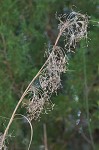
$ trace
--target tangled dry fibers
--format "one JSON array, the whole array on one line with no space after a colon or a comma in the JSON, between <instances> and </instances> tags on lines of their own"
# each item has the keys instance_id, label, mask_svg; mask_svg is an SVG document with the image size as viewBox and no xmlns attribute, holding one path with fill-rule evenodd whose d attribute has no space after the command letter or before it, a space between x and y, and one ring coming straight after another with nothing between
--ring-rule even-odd
<instances>
[{"instance_id":1,"label":"tangled dry fibers","mask_svg":"<svg viewBox=\"0 0 99 150\"><path fill-rule=\"evenodd\" d=\"M5 144L5 140L8 133L9 128L15 116L17 110L20 104L23 102L23 106L27 109L27 116L30 122L31 121L34 119L36 119L35 120L41 116L39 115L45 111L50 109L49 106L53 109L54 104L52 103L50 99L53 93L57 93L57 91L61 86L61 75L67 71L68 61L67 53L70 52L72 52L75 48L78 42L83 38L87 38L88 16L72 11L69 15L66 15L66 14L58 16L57 18L59 21L58 30L59 28L59 33L56 40L54 45L50 47L46 53L47 60L37 74L30 83L20 99L14 111L6 129L4 133L0 137L0 149L5 148L6 148ZM58 42L61 36L63 36L65 45L64 48L58 46ZM29 99L28 98L27 103L24 103L24 98L27 94Z\"/></svg>"}]
</instances>

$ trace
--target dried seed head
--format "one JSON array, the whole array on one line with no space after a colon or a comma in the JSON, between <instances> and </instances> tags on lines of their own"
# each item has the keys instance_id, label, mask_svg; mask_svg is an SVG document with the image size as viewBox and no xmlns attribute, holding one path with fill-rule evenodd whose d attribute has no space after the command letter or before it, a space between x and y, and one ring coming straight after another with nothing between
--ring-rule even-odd
<instances>
[{"instance_id":1,"label":"dried seed head","mask_svg":"<svg viewBox=\"0 0 99 150\"><path fill-rule=\"evenodd\" d=\"M63 50L63 49L58 46L56 46L52 49L51 56L50 54L49 59L47 63L45 68L44 69L42 73L39 77L40 84L43 91L49 90L48 91L51 95L53 92L57 92L57 89L59 89L61 85L61 73L66 72L66 66L67 60L66 55Z\"/></svg>"},{"instance_id":2,"label":"dried seed head","mask_svg":"<svg viewBox=\"0 0 99 150\"><path fill-rule=\"evenodd\" d=\"M30 120L34 119L36 120L40 115L40 114L44 112L43 109L46 112L45 106L47 105L47 109L50 104L51 104L51 108L53 109L53 105L54 104L50 103L50 96L51 96L53 92L57 92L61 85L61 73L65 72L67 68L66 67L67 59L66 55L63 50L63 49L58 46L55 47L54 46L50 54L49 52L49 57L48 61L42 71L40 75L39 76L39 81L40 87L35 86L31 86L29 90L31 97L26 105L28 116L28 117ZM40 88L41 86L41 90Z\"/></svg>"},{"instance_id":3,"label":"dried seed head","mask_svg":"<svg viewBox=\"0 0 99 150\"><path fill-rule=\"evenodd\" d=\"M45 110L46 106L48 106L50 102L49 100L49 96L47 92L44 92L38 88L33 85L32 84L29 90L29 93L28 93L30 96L31 97L28 102L24 104L27 110L27 116L30 121L35 120L40 117L40 113L41 115Z\"/></svg>"},{"instance_id":4,"label":"dried seed head","mask_svg":"<svg viewBox=\"0 0 99 150\"><path fill-rule=\"evenodd\" d=\"M55 43L55 45L46 52L47 60L40 71L40 74L36 77L38 77L37 80L39 80L39 85L35 85L35 83L29 88L28 95L29 93L31 97L26 105L28 116L28 117L30 120L39 118L40 114L44 112L42 111L45 110L47 104L47 109L50 103L51 103L50 98L53 93L57 93L57 91L61 86L61 74L66 72L67 69L68 59L66 55L67 50L68 51L72 51L72 47L74 48L76 47L76 43L83 38L87 37L87 27L88 21L87 16L75 12L71 12L70 15L67 16L66 14L58 17L60 23L58 27L60 31ZM62 34L65 38L65 52L60 46L56 46L58 41L61 36ZM51 106L52 106L53 109L53 103Z\"/></svg>"},{"instance_id":5,"label":"dried seed head","mask_svg":"<svg viewBox=\"0 0 99 150\"><path fill-rule=\"evenodd\" d=\"M83 38L87 38L87 33L88 21L88 17L86 15L82 15L81 13L72 12L67 16L66 14L58 17L58 18L60 22L59 26L58 27L60 31L61 31L63 36L65 36L65 48L68 50L66 51L71 51L71 47L75 48L76 47L76 43L80 41Z\"/></svg>"},{"instance_id":6,"label":"dried seed head","mask_svg":"<svg viewBox=\"0 0 99 150\"><path fill-rule=\"evenodd\" d=\"M36 120L38 118L42 111L44 106L44 99L42 98L40 98L36 96L34 97L33 98L28 104L27 111L28 109L28 117L30 120L35 119Z\"/></svg>"}]
</instances>

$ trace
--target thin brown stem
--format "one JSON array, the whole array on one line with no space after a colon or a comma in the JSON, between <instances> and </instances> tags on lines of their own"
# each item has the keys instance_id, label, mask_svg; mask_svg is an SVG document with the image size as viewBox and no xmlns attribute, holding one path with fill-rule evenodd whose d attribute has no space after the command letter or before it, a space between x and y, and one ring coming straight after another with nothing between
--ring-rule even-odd
<instances>
[{"instance_id":1,"label":"thin brown stem","mask_svg":"<svg viewBox=\"0 0 99 150\"><path fill-rule=\"evenodd\" d=\"M52 54L52 52L48 58L39 71L36 75L32 80L22 95L14 110L11 117L9 122L7 126L3 135L1 146L3 147L3 144L6 136L8 132L9 128L12 123L17 110L23 100L26 95L28 90L29 90L30 87L40 74L45 66L49 60ZM53 48L54 49L58 42L62 34L61 30L58 35L54 45Z\"/></svg>"},{"instance_id":2,"label":"thin brown stem","mask_svg":"<svg viewBox=\"0 0 99 150\"><path fill-rule=\"evenodd\" d=\"M47 133L46 124L43 124L44 136L44 144L45 150L48 150L48 146L47 139Z\"/></svg>"}]
</instances>

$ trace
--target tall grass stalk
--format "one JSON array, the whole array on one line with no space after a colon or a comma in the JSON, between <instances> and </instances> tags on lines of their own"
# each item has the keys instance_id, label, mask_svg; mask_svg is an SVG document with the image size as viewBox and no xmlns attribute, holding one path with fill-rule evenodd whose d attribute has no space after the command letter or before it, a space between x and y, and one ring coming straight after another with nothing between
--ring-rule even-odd
<instances>
[{"instance_id":1,"label":"tall grass stalk","mask_svg":"<svg viewBox=\"0 0 99 150\"><path fill-rule=\"evenodd\" d=\"M59 24L58 26L59 32L54 45L49 49L47 50L46 55L47 59L39 71L36 75L32 80L22 95L14 110L7 126L4 132L5 133L1 135L2 137L0 143L0 149L4 148L6 146L5 143L5 142L10 126L12 123L16 114L17 110L22 102L24 102L24 96L29 95L30 98L26 101L28 101L26 104L24 103L24 106L27 110L27 117L30 123L34 118L36 120L45 109L45 113L49 108L50 103L53 109L53 104L50 99L53 93L57 93L57 91L60 87L61 89L61 74L66 72L68 67L68 60L67 53L72 52L74 48L75 49L78 42L83 38L87 38L87 34L88 18L86 15L72 11L70 14L66 14L58 16L57 17L58 21L59 19ZM60 47L58 43L62 35L64 38L64 44L65 42L64 48ZM37 85L35 81L39 81Z\"/></svg>"}]
</instances>

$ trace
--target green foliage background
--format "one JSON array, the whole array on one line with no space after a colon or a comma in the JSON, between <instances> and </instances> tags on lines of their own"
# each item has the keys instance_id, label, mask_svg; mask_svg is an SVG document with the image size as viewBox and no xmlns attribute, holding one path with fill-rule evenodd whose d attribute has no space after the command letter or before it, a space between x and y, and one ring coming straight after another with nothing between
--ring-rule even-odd
<instances>
[{"instance_id":1,"label":"green foliage background","mask_svg":"<svg viewBox=\"0 0 99 150\"><path fill-rule=\"evenodd\" d=\"M27 86L32 79L36 74L45 61L44 55L45 47L54 43L58 33L57 26L58 22L55 18L55 13L63 14L73 9L82 13L86 13L91 16L90 20L99 22L99 4L98 0L85 0L81 1L77 0L1 0L0 3L0 117L0 132L3 132L14 109L20 97ZM46 124L47 131L48 147L49 150L92 150L90 149L99 150L99 24L94 22L90 21L88 31L88 48L85 40L79 43L76 50L76 53L69 56L69 70L62 78L63 85L63 89L59 90L58 96L52 98L52 102L55 103L54 110L47 115L42 115L40 121L33 121L34 134L32 143L31 150L44 150L44 132L43 125ZM8 139L8 145L9 149L14 150L23 150L27 149L29 143L30 135L30 129L28 123L23 119L15 119L9 132L12 137ZM25 110L20 107L17 113L21 113L25 114Z\"/></svg>"}]
</instances>

